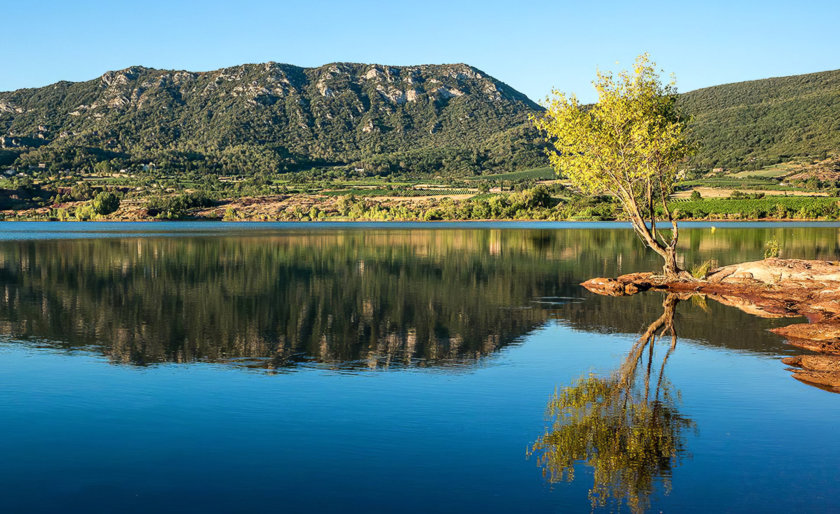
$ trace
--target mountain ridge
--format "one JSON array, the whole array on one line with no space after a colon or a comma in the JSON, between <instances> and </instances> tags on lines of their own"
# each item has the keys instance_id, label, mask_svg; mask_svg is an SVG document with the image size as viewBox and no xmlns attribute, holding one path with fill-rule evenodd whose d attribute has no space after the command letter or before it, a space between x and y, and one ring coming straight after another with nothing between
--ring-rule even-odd
<instances>
[{"instance_id":1,"label":"mountain ridge","mask_svg":"<svg viewBox=\"0 0 840 514\"><path fill-rule=\"evenodd\" d=\"M28 138L23 146L43 146L64 138L64 146L92 147L149 159L148 150L167 150L176 152L223 153L228 147L246 144L259 146L269 163L263 168L302 167L314 164L349 164L369 157L427 148L481 151L484 140L526 123L528 115L540 108L525 95L476 68L465 64L398 66L357 63L333 63L313 68L272 62L241 65L204 72L158 69L136 66L108 72L85 82L60 82L44 87L0 93L0 128L4 134L2 147L16 146L9 138ZM224 160L222 155L207 156Z\"/></svg>"},{"instance_id":2,"label":"mountain ridge","mask_svg":"<svg viewBox=\"0 0 840 514\"><path fill-rule=\"evenodd\" d=\"M840 69L812 73L739 82L703 88L681 94L680 102L684 109L694 117L694 136L703 146L693 161L694 165L703 168L758 169L763 166L798 158L825 158L832 153L840 151Z\"/></svg>"},{"instance_id":3,"label":"mountain ridge","mask_svg":"<svg viewBox=\"0 0 840 514\"><path fill-rule=\"evenodd\" d=\"M87 169L104 160L119 168L154 162L172 171L225 174L290 172L335 167L372 174L410 173L466 176L545 165L542 139L527 119L543 108L516 89L477 68L464 63L399 66L345 62L306 67L271 61L236 65L209 71L167 70L138 65L110 71L84 82L60 81L47 86L0 93L0 164L34 165L42 162L55 169ZM694 118L694 135L702 149L690 164L697 169L753 169L795 158L823 158L840 149L840 69L812 73L759 79L696 89L680 95L680 103Z\"/></svg>"}]
</instances>

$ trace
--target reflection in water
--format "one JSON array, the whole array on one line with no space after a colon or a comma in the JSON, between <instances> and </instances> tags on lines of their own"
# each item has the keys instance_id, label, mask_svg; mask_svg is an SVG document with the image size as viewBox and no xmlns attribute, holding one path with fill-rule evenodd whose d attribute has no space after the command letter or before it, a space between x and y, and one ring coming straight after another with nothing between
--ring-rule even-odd
<instances>
[{"instance_id":1,"label":"reflection in water","mask_svg":"<svg viewBox=\"0 0 840 514\"><path fill-rule=\"evenodd\" d=\"M678 406L678 392L673 391L664 374L666 364L677 343L674 316L678 295L668 294L663 304L664 312L636 342L619 368L608 377L586 376L555 394L548 404L547 413L551 421L546 433L534 443L530 452L537 455L544 474L550 482L571 481L575 479L575 465L581 461L594 469L594 483L589 495L593 508L625 502L633 511L644 511L648 506L648 499L657 481L661 481L666 491L670 489L670 473L684 451L683 431L694 426L692 421L679 413ZM654 348L657 338L666 334L670 335L669 347L657 370L654 364Z\"/></svg>"},{"instance_id":2,"label":"reflection in water","mask_svg":"<svg viewBox=\"0 0 840 514\"><path fill-rule=\"evenodd\" d=\"M0 230L0 347L9 372L3 375L4 458L11 463L3 479L13 500L29 507L33 498L49 499L53 510L72 510L80 491L96 491L101 504L131 501L141 511L150 507L200 504L219 511L289 499L291 510L342 510L351 500L383 497L381 503L419 511L426 505L405 503L406 497L427 497L437 505L502 511L533 504L536 510L551 510L551 501L576 502L576 490L545 492L521 458L522 432L541 428L535 411L519 416L558 372L541 361L564 363L567 351L585 361L562 368L572 376L608 357L609 350L582 356L579 332L640 333L640 322L658 318L611 377L585 377L557 394L548 407L552 425L532 448L551 481L573 478L576 462L594 468L593 504L624 504L641 511L653 491L665 487L684 450L692 421L680 412L679 393L666 379L666 361L674 378L675 296L665 300L653 293L619 299L593 296L578 286L585 279L659 267L655 256L648 255L629 230L357 230L239 231L232 228L217 236L117 237L106 239L5 240ZM776 236L790 257L837 258L837 233L835 229L686 230L685 250L694 262L715 258L723 263L760 259L766 240ZM681 302L678 323L682 341L753 354L793 354L769 328L775 324L717 303ZM371 380L306 373L263 380L190 368L139 373L75 357L53 359L38 352L5 352L11 339L67 350L81 348L106 355L114 364L145 365L164 362L218 362L279 372L313 365L354 371L427 366L449 373L453 366L471 366L455 380L422 373L382 373ZM781 435L742 435L727 478L744 476L757 464L790 465L764 449ZM804 427L825 427L815 414L775 416L758 408L746 418L758 424L787 420L786 438L796 437ZM494 367L492 357L552 321L564 326L542 334L562 334L554 346L542 346L550 337L535 338ZM730 423L727 409L741 404L726 397L710 411L691 410L691 416L711 428ZM823 480L833 470L813 444L796 473ZM691 441L696 466L679 468L687 480L721 471L717 462L703 462L703 441ZM323 495L323 469L371 477L370 481L335 481ZM489 438L460 430L488 412ZM43 495L42 483L59 484L64 493ZM753 490L768 499L779 480ZM825 506L825 495L803 494L812 505ZM829 477L813 490L835 492ZM667 500L684 501L693 491L681 490ZM705 383L681 386L685 391L706 391ZM473 370L488 356L491 369ZM733 496L715 495L716 504L725 504ZM28 362L4 358L21 354ZM738 358L741 364L764 360Z\"/></svg>"},{"instance_id":3,"label":"reflection in water","mask_svg":"<svg viewBox=\"0 0 840 514\"><path fill-rule=\"evenodd\" d=\"M69 349L84 348L102 352L114 362L141 365L168 362L210 361L280 371L310 364L347 369L378 369L411 366L461 366L491 355L553 319L585 331L636 333L639 319L660 309L658 299L644 294L618 302L587 294L578 284L585 279L660 266L627 229L508 230L478 229L447 230L405 229L352 230L338 229L239 231L230 228L216 236L132 237L97 239L5 240L0 232L0 335ZM715 258L724 263L760 258L766 239L777 237L790 257L834 258L839 254L835 229L807 228L803 229L766 229L686 230L682 251L697 261ZM710 327L704 316L681 322L683 336L709 344L753 351L785 353L779 338L762 330L746 330L741 338L723 338ZM733 309L712 305L713 315L722 326L756 326L763 323Z\"/></svg>"},{"instance_id":4,"label":"reflection in water","mask_svg":"<svg viewBox=\"0 0 840 514\"><path fill-rule=\"evenodd\" d=\"M531 249L540 242L529 234L508 234L504 255L490 255L485 249L499 247L499 231L405 231L386 233L343 232L288 234L254 237L46 241L11 242L0 245L0 334L48 341L55 346L71 348L94 346L117 362L143 365L158 362L214 361L270 369L286 368L313 362L341 368L360 369L402 366L443 366L467 363L496 351L549 320L551 306L534 301L544 296L557 295L557 273Z\"/></svg>"}]
</instances>

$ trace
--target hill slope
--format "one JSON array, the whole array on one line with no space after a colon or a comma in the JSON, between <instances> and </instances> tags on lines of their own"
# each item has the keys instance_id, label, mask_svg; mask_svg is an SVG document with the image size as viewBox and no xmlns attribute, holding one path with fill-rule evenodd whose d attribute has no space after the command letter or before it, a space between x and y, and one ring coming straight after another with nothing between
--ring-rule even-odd
<instances>
[{"instance_id":1,"label":"hill slope","mask_svg":"<svg viewBox=\"0 0 840 514\"><path fill-rule=\"evenodd\" d=\"M721 167L728 168L753 169L798 157L825 157L827 153L840 151L840 70L766 79L715 86L682 94L681 101L686 111L694 116L695 135L701 144L701 150L695 159L697 166L707 168Z\"/></svg>"},{"instance_id":2,"label":"hill slope","mask_svg":"<svg viewBox=\"0 0 840 514\"><path fill-rule=\"evenodd\" d=\"M405 172L464 176L489 171L508 171L545 165L541 139L526 118L541 108L516 90L466 64L405 66L338 63L312 68L265 62L200 73L135 67L109 72L94 80L79 83L61 82L45 87L0 93L0 164L32 165L45 162L50 169L89 169L106 160L111 168L135 167L150 162L171 172L220 173L267 173L339 165L348 170L363 169L366 175ZM683 107L694 116L694 133L702 147L693 164L699 168L751 169L796 158L822 158L840 150L840 70L714 86L680 95Z\"/></svg>"},{"instance_id":3,"label":"hill slope","mask_svg":"<svg viewBox=\"0 0 840 514\"><path fill-rule=\"evenodd\" d=\"M61 82L46 87L0 93L0 143L6 150L40 148L23 157L23 161L46 161L63 168L108 158L131 162L153 161L177 168L235 172L293 170L317 165L361 163L387 172L392 168L433 168L464 172L497 167L507 168L542 163L540 150L526 140L537 135L526 126L528 114L540 108L524 95L475 68L462 64L400 67L346 63L335 63L312 69L283 64L267 63L245 65L203 73L151 69L138 66L106 73L97 79L81 83Z\"/></svg>"}]
</instances>

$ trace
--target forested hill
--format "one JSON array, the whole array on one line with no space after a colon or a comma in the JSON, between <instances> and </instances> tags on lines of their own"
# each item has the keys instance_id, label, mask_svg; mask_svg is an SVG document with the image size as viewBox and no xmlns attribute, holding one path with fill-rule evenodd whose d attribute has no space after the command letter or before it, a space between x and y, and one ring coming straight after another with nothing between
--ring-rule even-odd
<instances>
[{"instance_id":1,"label":"forested hill","mask_svg":"<svg viewBox=\"0 0 840 514\"><path fill-rule=\"evenodd\" d=\"M273 63L251 64L207 72L170 71L136 67L110 72L87 82L61 82L45 87L0 93L0 165L33 166L43 163L51 171L137 169L149 162L165 173L262 174L318 168L347 173L463 176L508 171L546 165L542 141L527 118L542 109L521 93L477 69L464 64L405 66L341 63L312 68ZM840 151L840 74L840 70L708 87L681 95L682 106L694 117L694 135L702 148L691 164L701 172L714 168L751 169L798 158L819 158Z\"/></svg>"},{"instance_id":2,"label":"forested hill","mask_svg":"<svg viewBox=\"0 0 840 514\"><path fill-rule=\"evenodd\" d=\"M57 169L85 167L103 159L122 167L148 162L174 169L236 173L292 171L318 166L343 165L365 168L373 172L404 171L441 171L476 172L483 169L509 169L545 162L526 117L540 107L518 91L471 66L460 64L397 67L339 62L315 68L303 68L285 64L267 63L245 65L208 72L166 71L137 66L104 74L98 79L76 83L63 81L46 87L0 93L0 144L5 150L6 163L18 156L17 165L44 162Z\"/></svg>"},{"instance_id":3,"label":"forested hill","mask_svg":"<svg viewBox=\"0 0 840 514\"><path fill-rule=\"evenodd\" d=\"M840 70L773 78L715 86L685 93L680 100L686 111L694 116L695 135L701 144L701 151L695 158L696 165L705 168L716 167L750 169L802 157L824 157L828 154L840 151Z\"/></svg>"}]
</instances>

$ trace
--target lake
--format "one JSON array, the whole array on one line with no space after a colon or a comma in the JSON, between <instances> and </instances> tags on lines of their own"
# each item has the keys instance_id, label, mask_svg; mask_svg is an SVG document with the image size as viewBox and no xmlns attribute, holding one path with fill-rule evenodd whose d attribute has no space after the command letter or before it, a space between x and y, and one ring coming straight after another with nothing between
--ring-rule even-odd
<instances>
[{"instance_id":1,"label":"lake","mask_svg":"<svg viewBox=\"0 0 840 514\"><path fill-rule=\"evenodd\" d=\"M839 445L840 395L797 381L779 358L804 353L768 330L791 320L764 319L700 298L679 301L655 292L620 298L593 296L578 285L585 279L660 268L659 258L645 251L628 226L614 223L291 224L181 223L2 223L0 235L0 512L140 512L161 511L586 512L595 507L611 510L811 512L840 510ZM786 258L840 259L840 224L686 223L679 243L686 267L709 260L722 264L762 258L766 241L776 238ZM666 333L642 348L636 341L663 314L670 314Z\"/></svg>"}]
</instances>

